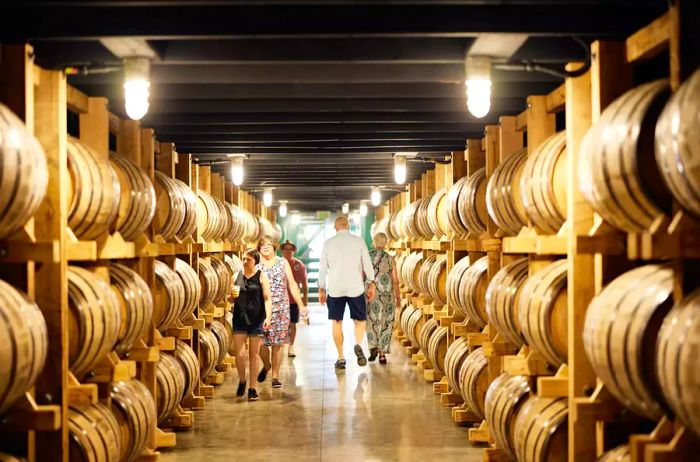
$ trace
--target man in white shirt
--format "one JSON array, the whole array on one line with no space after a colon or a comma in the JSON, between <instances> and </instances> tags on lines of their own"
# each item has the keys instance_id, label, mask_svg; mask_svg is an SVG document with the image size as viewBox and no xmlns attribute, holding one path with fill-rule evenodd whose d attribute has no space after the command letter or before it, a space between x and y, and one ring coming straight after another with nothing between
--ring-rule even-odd
<instances>
[{"instance_id":1,"label":"man in white shirt","mask_svg":"<svg viewBox=\"0 0 700 462\"><path fill-rule=\"evenodd\" d=\"M343 340L342 324L346 303L350 308L350 315L354 322L355 342L354 350L360 366L366 365L367 361L361 346L365 333L366 308L365 297L365 279L369 284L366 294L370 300L374 298L376 288L374 282L374 271L366 244L361 237L350 234L349 229L349 223L347 217L341 216L335 219L336 236L325 241L321 256L319 280L319 300L322 305L327 303L329 319L333 321L333 337L338 353L338 359L334 366L339 369L344 369L346 365L343 352Z\"/></svg>"}]
</instances>

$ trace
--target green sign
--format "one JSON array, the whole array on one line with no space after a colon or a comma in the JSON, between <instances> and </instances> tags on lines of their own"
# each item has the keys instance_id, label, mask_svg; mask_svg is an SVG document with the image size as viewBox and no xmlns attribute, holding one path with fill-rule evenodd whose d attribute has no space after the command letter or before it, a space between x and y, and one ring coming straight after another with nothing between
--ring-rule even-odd
<instances>
[{"instance_id":1,"label":"green sign","mask_svg":"<svg viewBox=\"0 0 700 462\"><path fill-rule=\"evenodd\" d=\"M319 220L325 220L330 218L331 214L331 212L329 211L317 211L316 214L316 219Z\"/></svg>"}]
</instances>

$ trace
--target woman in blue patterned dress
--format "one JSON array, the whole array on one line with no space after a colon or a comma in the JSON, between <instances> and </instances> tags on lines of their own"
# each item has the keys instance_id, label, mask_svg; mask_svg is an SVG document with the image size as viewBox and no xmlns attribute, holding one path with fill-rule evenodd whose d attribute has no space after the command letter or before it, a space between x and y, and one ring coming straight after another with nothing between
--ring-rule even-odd
<instances>
[{"instance_id":1,"label":"woman in blue patterned dress","mask_svg":"<svg viewBox=\"0 0 700 462\"><path fill-rule=\"evenodd\" d=\"M395 316L395 308L400 305L400 290L394 258L384 250L387 242L387 236L380 232L373 236L374 249L369 252L375 274L376 296L371 300L366 297L367 309L367 335L370 352L369 361L375 360L378 355L380 364L386 364L386 354L390 353L391 341Z\"/></svg>"},{"instance_id":2,"label":"woman in blue patterned dress","mask_svg":"<svg viewBox=\"0 0 700 462\"><path fill-rule=\"evenodd\" d=\"M276 256L276 245L272 237L266 236L258 242L257 248L262 258L258 266L261 272L265 274L269 280L272 304L271 327L264 331L263 344L260 349L260 353L263 363L263 367L258 376L258 381L263 382L267 375L268 371L272 370L272 388L279 388L283 385L279 380L279 373L281 361L281 353L284 344L288 343L290 316L290 302L288 293L291 292L292 296L299 307L300 313L307 313L297 284L288 284L288 281L294 281L292 270L286 259Z\"/></svg>"}]
</instances>

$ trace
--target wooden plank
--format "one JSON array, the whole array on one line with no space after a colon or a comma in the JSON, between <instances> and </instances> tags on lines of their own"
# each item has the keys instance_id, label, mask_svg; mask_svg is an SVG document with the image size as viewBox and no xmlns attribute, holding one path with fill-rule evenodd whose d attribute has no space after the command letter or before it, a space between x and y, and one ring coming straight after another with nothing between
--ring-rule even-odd
<instances>
[{"instance_id":1,"label":"wooden plank","mask_svg":"<svg viewBox=\"0 0 700 462\"><path fill-rule=\"evenodd\" d=\"M527 99L528 108L526 112L527 116L527 138L528 156L533 155L534 151L550 136L555 133L555 114L548 112L547 107L547 96L529 96Z\"/></svg>"},{"instance_id":2,"label":"wooden plank","mask_svg":"<svg viewBox=\"0 0 700 462\"><path fill-rule=\"evenodd\" d=\"M670 36L670 23L671 25L670 13L667 12L626 39L626 60L630 63L651 59L669 47Z\"/></svg>"},{"instance_id":3,"label":"wooden plank","mask_svg":"<svg viewBox=\"0 0 700 462\"><path fill-rule=\"evenodd\" d=\"M521 131L525 131L527 128L527 109L516 116L516 122L515 126L516 130Z\"/></svg>"},{"instance_id":4,"label":"wooden plank","mask_svg":"<svg viewBox=\"0 0 700 462\"><path fill-rule=\"evenodd\" d=\"M566 93L565 84L562 84L546 96L546 109L548 113L555 113L563 111L565 107Z\"/></svg>"},{"instance_id":5,"label":"wooden plank","mask_svg":"<svg viewBox=\"0 0 700 462\"><path fill-rule=\"evenodd\" d=\"M68 85L67 88L67 105L69 110L76 113L80 114L84 114L89 112L89 97L85 94L79 90L72 86Z\"/></svg>"},{"instance_id":6,"label":"wooden plank","mask_svg":"<svg viewBox=\"0 0 700 462\"><path fill-rule=\"evenodd\" d=\"M107 108L108 102L107 98L97 97L91 97L87 99L87 110L80 114L79 118L80 132L80 140L84 143L91 147L101 156L106 159L109 157L109 129L108 112Z\"/></svg>"},{"instance_id":7,"label":"wooden plank","mask_svg":"<svg viewBox=\"0 0 700 462\"><path fill-rule=\"evenodd\" d=\"M580 142L591 124L591 71L582 76L566 79L566 110L568 171L567 220L569 224L568 233L568 278L567 282L568 314L568 330L569 404L571 412L576 397L582 397L595 387L595 376L583 350L582 332L586 309L594 294L593 272L594 268L593 256L577 254L575 246L577 235L586 234L593 224L593 211L583 197L578 186L577 168ZM580 422L570 417L568 424L569 451L568 462L575 462L596 459L595 442L595 422ZM577 69L580 64L571 64L568 69ZM594 43L594 56L597 47Z\"/></svg>"},{"instance_id":8,"label":"wooden plank","mask_svg":"<svg viewBox=\"0 0 700 462\"><path fill-rule=\"evenodd\" d=\"M501 162L505 159L523 148L523 133L516 130L516 118L511 116L504 116L499 119L500 123L498 133L499 141L498 147L499 151L499 161ZM529 139L529 128L528 130L528 141Z\"/></svg>"},{"instance_id":9,"label":"wooden plank","mask_svg":"<svg viewBox=\"0 0 700 462\"><path fill-rule=\"evenodd\" d=\"M63 257L57 262L43 263L36 273L36 300L44 315L49 332L48 358L41 375L36 384L36 395L52 397L52 403L61 406L60 430L51 432L36 433L36 459L68 462L69 455L68 448L67 392L68 384L68 323L67 260ZM37 239L45 241L57 241L61 256L65 254L68 209L67 170L67 140L66 79L61 71L42 71L40 85L35 88L35 108L34 119L36 135L46 154L49 174L47 193L35 217Z\"/></svg>"}]
</instances>

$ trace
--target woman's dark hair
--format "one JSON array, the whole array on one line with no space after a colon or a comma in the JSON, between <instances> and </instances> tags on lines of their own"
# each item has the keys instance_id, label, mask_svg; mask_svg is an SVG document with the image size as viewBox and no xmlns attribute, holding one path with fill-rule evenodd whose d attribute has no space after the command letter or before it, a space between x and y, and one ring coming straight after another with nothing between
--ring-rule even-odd
<instances>
[{"instance_id":1,"label":"woman's dark hair","mask_svg":"<svg viewBox=\"0 0 700 462\"><path fill-rule=\"evenodd\" d=\"M259 264L260 260L260 254L257 249L249 249L245 251L245 254L249 256L254 259L256 265Z\"/></svg>"}]
</instances>

